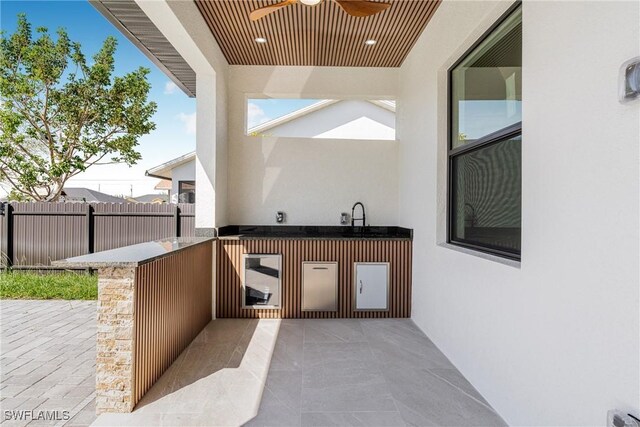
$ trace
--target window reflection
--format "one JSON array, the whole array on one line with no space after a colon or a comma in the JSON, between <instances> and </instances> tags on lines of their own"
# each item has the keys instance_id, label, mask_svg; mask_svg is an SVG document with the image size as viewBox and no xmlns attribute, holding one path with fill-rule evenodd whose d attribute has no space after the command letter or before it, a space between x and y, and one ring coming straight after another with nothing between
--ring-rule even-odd
<instances>
[{"instance_id":1,"label":"window reflection","mask_svg":"<svg viewBox=\"0 0 640 427\"><path fill-rule=\"evenodd\" d=\"M522 120L521 102L522 96L522 33L521 12L517 11L506 20L451 72L452 84L452 132L451 139L453 148L472 142Z\"/></svg>"}]
</instances>

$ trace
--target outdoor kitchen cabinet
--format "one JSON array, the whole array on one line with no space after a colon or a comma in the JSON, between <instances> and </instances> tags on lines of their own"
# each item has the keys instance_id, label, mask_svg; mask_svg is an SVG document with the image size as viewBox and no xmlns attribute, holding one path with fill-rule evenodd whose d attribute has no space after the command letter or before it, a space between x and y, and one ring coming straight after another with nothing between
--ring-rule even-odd
<instances>
[{"instance_id":1,"label":"outdoor kitchen cabinet","mask_svg":"<svg viewBox=\"0 0 640 427\"><path fill-rule=\"evenodd\" d=\"M338 262L302 262L302 311L337 311L338 279Z\"/></svg>"},{"instance_id":2,"label":"outdoor kitchen cabinet","mask_svg":"<svg viewBox=\"0 0 640 427\"><path fill-rule=\"evenodd\" d=\"M355 310L388 310L389 306L388 302L389 298L389 263L373 262L356 262L354 265L354 297Z\"/></svg>"},{"instance_id":3,"label":"outdoor kitchen cabinet","mask_svg":"<svg viewBox=\"0 0 640 427\"><path fill-rule=\"evenodd\" d=\"M410 237L370 238L343 238L338 235L321 238L288 236L289 228L252 226L245 229L231 230L239 234L218 237L216 252L218 263L216 270L216 318L320 319L345 318L411 318L412 241ZM279 307L271 308L257 298L246 302L242 285L253 286L242 277L249 277L256 272L245 268L243 258L250 254L268 254L281 255L281 266L279 280ZM356 293L355 276L358 272L363 282L362 294ZM255 239L250 233L272 232L276 236L259 234ZM311 234L318 231L307 226L303 231ZM314 270L312 266L321 267L326 266L327 270L318 269ZM368 277L369 268L373 271L372 277ZM331 281L335 277L337 281L337 287ZM356 271L355 262L362 266ZM270 301L278 300L274 294Z\"/></svg>"}]
</instances>

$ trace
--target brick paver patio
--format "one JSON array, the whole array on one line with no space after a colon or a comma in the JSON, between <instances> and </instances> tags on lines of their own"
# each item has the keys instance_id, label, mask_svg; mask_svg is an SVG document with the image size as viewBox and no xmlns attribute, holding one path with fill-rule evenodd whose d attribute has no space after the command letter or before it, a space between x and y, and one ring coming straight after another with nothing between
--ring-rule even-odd
<instances>
[{"instance_id":1,"label":"brick paver patio","mask_svg":"<svg viewBox=\"0 0 640 427\"><path fill-rule=\"evenodd\" d=\"M0 343L1 388L0 393L1 419L3 426L46 425L87 426L95 420L95 389L96 301L37 301L1 300L0 305L1 334ZM34 420L33 417L55 415L52 411L57 411L57 418L68 418L65 420ZM20 414L13 411L28 411L21 413L21 420L14 418Z\"/></svg>"}]
</instances>

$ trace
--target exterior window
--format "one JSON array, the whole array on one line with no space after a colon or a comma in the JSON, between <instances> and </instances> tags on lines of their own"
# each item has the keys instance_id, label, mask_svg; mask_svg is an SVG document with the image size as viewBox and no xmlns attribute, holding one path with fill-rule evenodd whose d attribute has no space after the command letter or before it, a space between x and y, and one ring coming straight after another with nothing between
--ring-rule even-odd
<instances>
[{"instance_id":1,"label":"exterior window","mask_svg":"<svg viewBox=\"0 0 640 427\"><path fill-rule=\"evenodd\" d=\"M178 188L178 203L195 203L195 181L179 181Z\"/></svg>"},{"instance_id":2,"label":"exterior window","mask_svg":"<svg viewBox=\"0 0 640 427\"><path fill-rule=\"evenodd\" d=\"M522 123L521 119L522 55L522 13L519 4L474 47L449 70L450 89L449 182L449 211L448 230L450 243L520 260L521 241L521 165Z\"/></svg>"}]
</instances>

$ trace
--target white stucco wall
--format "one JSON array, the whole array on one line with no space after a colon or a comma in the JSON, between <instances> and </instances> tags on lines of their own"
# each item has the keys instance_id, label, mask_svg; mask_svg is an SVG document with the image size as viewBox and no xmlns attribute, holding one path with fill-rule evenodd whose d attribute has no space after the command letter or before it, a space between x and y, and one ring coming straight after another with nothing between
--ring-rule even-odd
<instances>
[{"instance_id":1,"label":"white stucco wall","mask_svg":"<svg viewBox=\"0 0 640 427\"><path fill-rule=\"evenodd\" d=\"M638 414L640 403L639 182L640 102L624 105L617 102L617 72L623 61L640 54L640 4L636 2L524 2L523 29L522 263L514 267L439 245L445 235L447 100L447 70L510 5L510 2L444 1L401 69L397 119L399 146L399 218L401 225L414 228L413 319L511 425L605 425L607 410L615 407Z\"/></svg>"},{"instance_id":2,"label":"white stucco wall","mask_svg":"<svg viewBox=\"0 0 640 427\"><path fill-rule=\"evenodd\" d=\"M266 130L262 133L272 136L332 139L386 140L395 140L395 113L383 107L374 104L366 100L342 100L325 107Z\"/></svg>"},{"instance_id":3,"label":"white stucco wall","mask_svg":"<svg viewBox=\"0 0 640 427\"><path fill-rule=\"evenodd\" d=\"M235 224L275 224L275 211L286 211L288 224L338 225L341 212L349 212L356 201L364 202L367 210L367 218L373 225L387 225L397 223L398 145L396 141L348 140L301 138L256 137L246 136L244 130L247 98L263 95L294 98L367 99L396 98L397 69L361 69L297 67L253 67L231 66L229 76L229 222Z\"/></svg>"}]
</instances>

